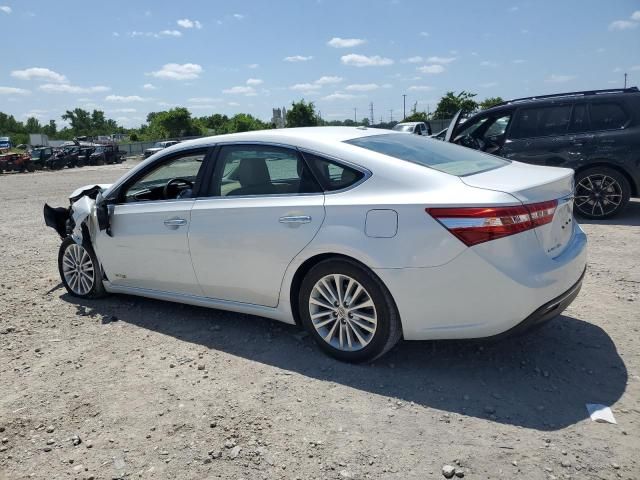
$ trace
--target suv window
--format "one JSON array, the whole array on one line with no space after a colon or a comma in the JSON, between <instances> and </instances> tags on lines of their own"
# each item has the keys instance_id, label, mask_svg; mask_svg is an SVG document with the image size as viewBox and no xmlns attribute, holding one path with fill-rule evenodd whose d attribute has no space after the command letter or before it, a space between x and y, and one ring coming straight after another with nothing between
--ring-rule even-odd
<instances>
[{"instance_id":1,"label":"suv window","mask_svg":"<svg viewBox=\"0 0 640 480\"><path fill-rule=\"evenodd\" d=\"M513 139L561 135L566 133L569 123L572 109L571 105L554 106L520 109L516 114L514 126L511 136Z\"/></svg>"},{"instance_id":2,"label":"suv window","mask_svg":"<svg viewBox=\"0 0 640 480\"><path fill-rule=\"evenodd\" d=\"M167 200L187 198L191 196L199 172L204 162L206 151L199 150L190 152L185 152L162 163L139 178L125 190L122 197L125 202L133 202L155 200Z\"/></svg>"},{"instance_id":3,"label":"suv window","mask_svg":"<svg viewBox=\"0 0 640 480\"><path fill-rule=\"evenodd\" d=\"M627 123L627 116L624 110L617 103L591 103L591 125L593 130L608 130L621 128Z\"/></svg>"},{"instance_id":4,"label":"suv window","mask_svg":"<svg viewBox=\"0 0 640 480\"><path fill-rule=\"evenodd\" d=\"M334 191L346 188L358 182L364 177L364 173L360 171L333 161L312 153L304 152L303 154L306 161L308 162L317 178L325 191Z\"/></svg>"},{"instance_id":5,"label":"suv window","mask_svg":"<svg viewBox=\"0 0 640 480\"><path fill-rule=\"evenodd\" d=\"M573 133L577 133L586 132L589 130L589 121L586 104L576 104L573 109L570 126L569 127L569 132Z\"/></svg>"},{"instance_id":6,"label":"suv window","mask_svg":"<svg viewBox=\"0 0 640 480\"><path fill-rule=\"evenodd\" d=\"M259 145L230 145L221 147L218 159L218 172L213 187L213 196L222 196L269 195L286 194L319 193L321 189L302 159L295 150L284 148Z\"/></svg>"}]
</instances>

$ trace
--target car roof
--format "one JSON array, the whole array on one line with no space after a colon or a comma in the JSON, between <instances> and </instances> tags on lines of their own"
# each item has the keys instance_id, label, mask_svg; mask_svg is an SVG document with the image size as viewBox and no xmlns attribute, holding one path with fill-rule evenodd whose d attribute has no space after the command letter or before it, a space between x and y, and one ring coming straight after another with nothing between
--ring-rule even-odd
<instances>
[{"instance_id":1,"label":"car roof","mask_svg":"<svg viewBox=\"0 0 640 480\"><path fill-rule=\"evenodd\" d=\"M422 121L417 121L415 122L401 122L397 124L396 125L396 126L401 125L406 125L410 126L420 124L426 123Z\"/></svg>"}]
</instances>

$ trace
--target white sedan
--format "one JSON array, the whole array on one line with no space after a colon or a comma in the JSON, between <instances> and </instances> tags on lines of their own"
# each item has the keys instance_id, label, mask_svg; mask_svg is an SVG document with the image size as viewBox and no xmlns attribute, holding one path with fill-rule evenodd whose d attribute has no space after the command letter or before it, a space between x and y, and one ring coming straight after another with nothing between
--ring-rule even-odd
<instances>
[{"instance_id":1,"label":"white sedan","mask_svg":"<svg viewBox=\"0 0 640 480\"><path fill-rule=\"evenodd\" d=\"M361 128L321 127L248 132L207 138L181 143L153 155L112 185L87 186L72 193L68 209L45 206L45 221L63 237L58 262L63 284L71 295L88 298L110 293L123 293L256 315L303 325L326 353L345 361L367 361L382 355L400 340L454 339L490 337L526 330L560 314L578 295L586 265L586 237L572 215L573 170L520 164L444 142L382 130Z\"/></svg>"}]
</instances>

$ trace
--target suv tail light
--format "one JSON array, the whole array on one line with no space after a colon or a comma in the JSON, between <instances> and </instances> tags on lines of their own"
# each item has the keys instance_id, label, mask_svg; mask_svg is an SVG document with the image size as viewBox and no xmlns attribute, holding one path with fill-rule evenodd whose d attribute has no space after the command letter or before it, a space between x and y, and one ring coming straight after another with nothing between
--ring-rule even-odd
<instances>
[{"instance_id":1,"label":"suv tail light","mask_svg":"<svg viewBox=\"0 0 640 480\"><path fill-rule=\"evenodd\" d=\"M519 206L503 207L467 207L445 208L426 208L425 211L433 217L466 245L471 246L515 234L547 224L551 222L558 204L557 200Z\"/></svg>"}]
</instances>

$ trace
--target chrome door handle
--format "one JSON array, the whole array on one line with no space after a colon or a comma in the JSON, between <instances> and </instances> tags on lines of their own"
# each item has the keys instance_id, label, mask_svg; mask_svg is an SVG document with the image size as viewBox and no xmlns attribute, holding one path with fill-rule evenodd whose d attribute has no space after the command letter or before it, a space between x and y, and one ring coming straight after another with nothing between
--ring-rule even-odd
<instances>
[{"instance_id":1,"label":"chrome door handle","mask_svg":"<svg viewBox=\"0 0 640 480\"><path fill-rule=\"evenodd\" d=\"M279 222L283 224L299 224L310 223L312 220L311 216L303 215L299 215L301 216L284 216L279 218Z\"/></svg>"},{"instance_id":2,"label":"chrome door handle","mask_svg":"<svg viewBox=\"0 0 640 480\"><path fill-rule=\"evenodd\" d=\"M187 224L187 220L179 218L174 218L176 219L169 219L164 221L164 225L168 227L176 227L183 226Z\"/></svg>"}]
</instances>

